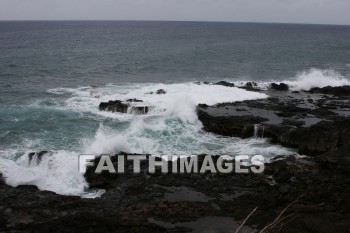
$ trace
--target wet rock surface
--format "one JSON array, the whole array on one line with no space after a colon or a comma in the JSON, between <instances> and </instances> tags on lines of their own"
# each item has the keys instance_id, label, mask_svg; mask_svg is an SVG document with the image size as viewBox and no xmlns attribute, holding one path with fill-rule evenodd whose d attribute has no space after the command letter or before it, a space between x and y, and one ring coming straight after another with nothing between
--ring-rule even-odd
<instances>
[{"instance_id":1,"label":"wet rock surface","mask_svg":"<svg viewBox=\"0 0 350 233\"><path fill-rule=\"evenodd\" d=\"M214 84L215 85L219 85L229 87L235 87L234 83L232 83L225 81L220 81Z\"/></svg>"},{"instance_id":2,"label":"wet rock surface","mask_svg":"<svg viewBox=\"0 0 350 233\"><path fill-rule=\"evenodd\" d=\"M313 93L319 93L332 95L337 96L345 96L349 97L350 95L350 86L331 87L328 86L329 87L317 88L313 88L308 92Z\"/></svg>"},{"instance_id":3,"label":"wet rock surface","mask_svg":"<svg viewBox=\"0 0 350 233\"><path fill-rule=\"evenodd\" d=\"M112 101L106 102L101 102L99 106L99 110L101 111L116 112L122 113L141 114L147 114L150 108L148 107L150 106L140 106L136 105L136 106L129 104L132 103L140 103L144 102L142 100L134 99L128 99L125 103L119 100Z\"/></svg>"},{"instance_id":4,"label":"wet rock surface","mask_svg":"<svg viewBox=\"0 0 350 233\"><path fill-rule=\"evenodd\" d=\"M29 162L29 163L34 162L38 164L42 160L43 156L46 156L51 154L51 152L49 151L43 151L36 153L37 152L32 152L28 154Z\"/></svg>"},{"instance_id":5,"label":"wet rock surface","mask_svg":"<svg viewBox=\"0 0 350 233\"><path fill-rule=\"evenodd\" d=\"M270 97L266 99L220 104L213 106L198 105L197 110L198 119L202 121L204 130L210 132L226 136L234 136L244 138L256 136L270 138L272 143L278 143L284 146L299 148L299 153L304 155L315 156L340 147L350 144L350 117L350 99L343 96L347 88L333 88L328 87L322 90L337 93L339 89L342 94L340 97L315 93L297 92L286 92L287 94L277 91L265 91Z\"/></svg>"},{"instance_id":6,"label":"wet rock surface","mask_svg":"<svg viewBox=\"0 0 350 233\"><path fill-rule=\"evenodd\" d=\"M168 93L163 89L160 89L156 91L156 94L160 95Z\"/></svg>"},{"instance_id":7,"label":"wet rock surface","mask_svg":"<svg viewBox=\"0 0 350 233\"><path fill-rule=\"evenodd\" d=\"M158 171L154 174L147 173L148 161L141 163L141 174L130 173L131 167L127 163L124 174L94 174L99 159L96 159L95 167L88 168L86 177L92 187L106 189L106 193L99 199L82 199L78 197L59 196L51 192L40 191L34 186L20 186L15 189L0 182L0 231L50 232L79 232L83 231L98 232L189 232L200 229L204 221L219 232L232 232L248 215L254 208L259 207L246 223L246 230L261 229L270 223L288 206L287 210L282 215L284 219L279 229L269 229L269 232L347 232L350 228L350 178L348 169L350 162L349 147L343 147L312 158L296 159L293 155L287 158L280 156L267 165L263 174L211 174L162 174ZM112 161L116 163L117 154ZM230 224L223 224L230 219Z\"/></svg>"},{"instance_id":8,"label":"wet rock surface","mask_svg":"<svg viewBox=\"0 0 350 233\"><path fill-rule=\"evenodd\" d=\"M100 111L107 111L114 112L127 113L127 112L129 105L130 104L123 103L123 102L119 100L114 100L116 101L102 102L100 103L99 108Z\"/></svg>"},{"instance_id":9,"label":"wet rock surface","mask_svg":"<svg viewBox=\"0 0 350 233\"><path fill-rule=\"evenodd\" d=\"M287 84L281 83L279 84L273 83L270 84L270 89L280 91L287 91L289 90L289 86Z\"/></svg>"}]
</instances>

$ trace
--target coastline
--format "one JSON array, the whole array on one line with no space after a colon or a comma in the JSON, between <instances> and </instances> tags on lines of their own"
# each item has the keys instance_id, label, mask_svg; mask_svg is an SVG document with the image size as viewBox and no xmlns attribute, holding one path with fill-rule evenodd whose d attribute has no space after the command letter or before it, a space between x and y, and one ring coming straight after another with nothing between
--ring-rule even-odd
<instances>
[{"instance_id":1,"label":"coastline","mask_svg":"<svg viewBox=\"0 0 350 233\"><path fill-rule=\"evenodd\" d=\"M293 155L285 156L278 156L268 164L263 175L251 174L246 175L218 174L187 174L182 176L170 174L127 174L115 176L105 175L94 176L90 167L85 176L91 188L107 190L105 194L96 199L82 199L78 197L61 196L47 191L40 191L35 187L29 186L9 187L0 181L0 217L0 231L23 230L38 232L42 230L57 232L69 231L78 232L85 230L112 232L118 231L129 232L188 232L201 226L201 219L216 217L218 221L229 222L225 231L233 232L250 213L258 206L257 212L244 224L252 228L262 229L270 223L287 207L293 203L283 214L286 218L281 224L283 232L346 232L349 228L350 210L349 194L350 182L348 168L350 164L349 150L350 140L349 100L350 92L348 86L336 87L314 88L307 92L295 92L283 90L255 90L254 85L245 86L251 91L268 92L270 97L266 99L220 104L213 106L197 105L197 114L206 131L226 136L236 136L244 138L257 137L272 138L271 142L298 149L299 153L309 157L301 158ZM193 222L190 227L183 222ZM142 168L147 169L147 163Z\"/></svg>"}]
</instances>

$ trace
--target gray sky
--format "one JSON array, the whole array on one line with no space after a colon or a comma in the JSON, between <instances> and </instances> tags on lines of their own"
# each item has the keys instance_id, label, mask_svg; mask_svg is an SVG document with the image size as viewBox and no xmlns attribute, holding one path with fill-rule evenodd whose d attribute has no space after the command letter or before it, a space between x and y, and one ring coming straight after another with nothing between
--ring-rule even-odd
<instances>
[{"instance_id":1,"label":"gray sky","mask_svg":"<svg viewBox=\"0 0 350 233\"><path fill-rule=\"evenodd\" d=\"M0 0L0 20L41 20L45 19L54 20L163 20L214 21L258 22L314 23L329 24L346 24L350 25L350 0Z\"/></svg>"}]
</instances>

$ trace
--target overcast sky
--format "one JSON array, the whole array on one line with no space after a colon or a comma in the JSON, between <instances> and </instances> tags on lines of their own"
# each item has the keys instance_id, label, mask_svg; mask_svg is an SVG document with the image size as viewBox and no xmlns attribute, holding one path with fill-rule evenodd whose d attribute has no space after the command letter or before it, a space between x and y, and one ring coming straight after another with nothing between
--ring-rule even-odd
<instances>
[{"instance_id":1,"label":"overcast sky","mask_svg":"<svg viewBox=\"0 0 350 233\"><path fill-rule=\"evenodd\" d=\"M0 20L41 20L45 19L52 20L168 20L203 21L225 21L248 22L276 22L299 23L343 24L350 24L350 0L0 0Z\"/></svg>"}]
</instances>

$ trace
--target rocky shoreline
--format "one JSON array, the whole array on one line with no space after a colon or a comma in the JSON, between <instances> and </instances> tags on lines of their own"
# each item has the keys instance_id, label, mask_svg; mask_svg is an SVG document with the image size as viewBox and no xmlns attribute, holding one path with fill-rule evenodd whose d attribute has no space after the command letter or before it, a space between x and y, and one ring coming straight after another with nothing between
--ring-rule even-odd
<instances>
[{"instance_id":1,"label":"rocky shoreline","mask_svg":"<svg viewBox=\"0 0 350 233\"><path fill-rule=\"evenodd\" d=\"M141 174L126 173L117 175L109 174L96 175L93 168L89 168L85 176L92 189L105 189L106 193L99 199L82 199L78 197L61 196L51 192L38 190L35 186L21 186L14 188L5 184L0 173L0 232L79 232L83 231L94 232L203 232L203 229L212 229L212 232L235 232L242 222L252 213L241 232L256 232L270 225L264 232L304 233L309 232L350 232L350 91L349 87L329 88L331 87L313 89L308 92L293 92L278 84L273 90L264 91L271 97L267 99L220 104L215 106L198 105L197 110L198 118L202 121L204 130L221 135L247 138L255 136L271 138L271 143L278 143L285 146L298 148L299 153L310 157L287 156L278 156L267 165L263 174L174 174L146 173L148 162L142 163ZM229 83L220 82L216 85L224 85L235 86ZM243 88L255 89L253 84ZM37 154L41 157L49 153L43 152ZM29 154L31 159L36 154ZM199 155L201 162L204 155ZM132 168L127 164L127 170Z\"/></svg>"}]
</instances>

